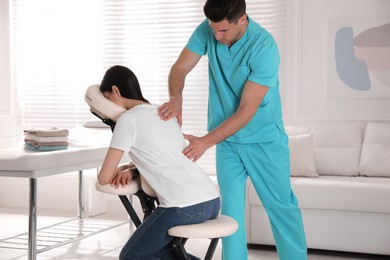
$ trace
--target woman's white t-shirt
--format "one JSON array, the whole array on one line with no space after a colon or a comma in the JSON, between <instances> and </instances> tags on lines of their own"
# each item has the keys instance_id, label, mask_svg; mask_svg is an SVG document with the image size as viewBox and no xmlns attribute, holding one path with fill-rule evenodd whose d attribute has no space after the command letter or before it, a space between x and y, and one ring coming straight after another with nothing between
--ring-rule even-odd
<instances>
[{"instance_id":1,"label":"woman's white t-shirt","mask_svg":"<svg viewBox=\"0 0 390 260\"><path fill-rule=\"evenodd\" d=\"M219 197L219 192L209 177L197 164L186 157L182 152L186 145L181 129L175 117L165 122L159 118L157 111L158 105L143 104L135 107L127 111L118 118L113 134L110 147L128 152L133 161L140 173L154 190L157 194L161 207L184 207L193 205Z\"/></svg>"}]
</instances>

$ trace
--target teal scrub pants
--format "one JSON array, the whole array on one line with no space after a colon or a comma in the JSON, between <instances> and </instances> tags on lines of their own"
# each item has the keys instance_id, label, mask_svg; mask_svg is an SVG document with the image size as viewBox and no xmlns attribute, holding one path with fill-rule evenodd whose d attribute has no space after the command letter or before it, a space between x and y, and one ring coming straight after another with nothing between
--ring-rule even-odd
<instances>
[{"instance_id":1,"label":"teal scrub pants","mask_svg":"<svg viewBox=\"0 0 390 260\"><path fill-rule=\"evenodd\" d=\"M271 142L243 144L224 141L218 144L216 148L217 175L222 201L221 213L233 217L238 223L238 229L236 233L228 237L222 239L222 255L224 260L248 260L245 226L245 215L246 181L249 176L260 198L269 218L278 254L281 260L307 260L307 249L301 213L298 207L298 202L291 188L290 179L290 164L288 142L288 138L281 130L277 139Z\"/></svg>"}]
</instances>

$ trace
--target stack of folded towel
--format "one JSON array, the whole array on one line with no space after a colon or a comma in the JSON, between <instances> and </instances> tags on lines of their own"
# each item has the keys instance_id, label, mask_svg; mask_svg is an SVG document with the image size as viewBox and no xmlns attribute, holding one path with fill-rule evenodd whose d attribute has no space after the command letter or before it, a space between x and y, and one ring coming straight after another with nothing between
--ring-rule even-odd
<instances>
[{"instance_id":1,"label":"stack of folded towel","mask_svg":"<svg viewBox=\"0 0 390 260\"><path fill-rule=\"evenodd\" d=\"M54 127L47 129L34 129L24 130L25 138L25 147L31 150L38 151L47 151L64 150L68 148L69 144L68 139L69 131L66 129L59 129Z\"/></svg>"}]
</instances>

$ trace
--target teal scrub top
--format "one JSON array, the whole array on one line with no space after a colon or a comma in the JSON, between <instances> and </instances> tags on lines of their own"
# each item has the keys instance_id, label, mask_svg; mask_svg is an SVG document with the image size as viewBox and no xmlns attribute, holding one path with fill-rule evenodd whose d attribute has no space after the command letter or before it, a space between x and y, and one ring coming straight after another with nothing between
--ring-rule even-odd
<instances>
[{"instance_id":1,"label":"teal scrub top","mask_svg":"<svg viewBox=\"0 0 390 260\"><path fill-rule=\"evenodd\" d=\"M207 19L200 24L193 33L186 46L187 49L201 56L207 54L209 65L209 89L208 112L208 132L217 127L224 121L235 113L239 106L243 90L247 80L265 86L270 87L255 115L247 125L225 140L240 143L255 143L274 140L277 130L283 128L281 104L279 90L278 71L280 58L277 45L272 35L249 17L247 18L249 22L245 33L240 39L229 48L217 41Z\"/></svg>"}]
</instances>

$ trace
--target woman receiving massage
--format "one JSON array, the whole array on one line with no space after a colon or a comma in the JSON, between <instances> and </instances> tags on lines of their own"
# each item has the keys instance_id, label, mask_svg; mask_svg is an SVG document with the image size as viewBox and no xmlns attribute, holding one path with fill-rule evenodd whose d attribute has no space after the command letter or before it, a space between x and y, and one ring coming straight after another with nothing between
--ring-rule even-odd
<instances>
[{"instance_id":1,"label":"woman receiving massage","mask_svg":"<svg viewBox=\"0 0 390 260\"><path fill-rule=\"evenodd\" d=\"M220 201L219 194L215 186L205 172L195 163L186 157L182 152L186 145L181 129L175 118L165 121L161 120L157 112L158 105L149 103L143 96L138 80L131 70L122 66L113 66L106 71L100 86L100 90L107 99L127 110L117 119L110 145L99 173L98 180L100 184L125 185L131 181L132 171L118 167L123 154L128 153L141 175L155 191L160 204L147 219L136 229L123 248L120 254L120 259L176 259L170 243L174 237L168 236L168 230L172 227L180 225L201 223L218 216L220 208ZM189 255L189 259L200 259L194 256Z\"/></svg>"}]
</instances>

